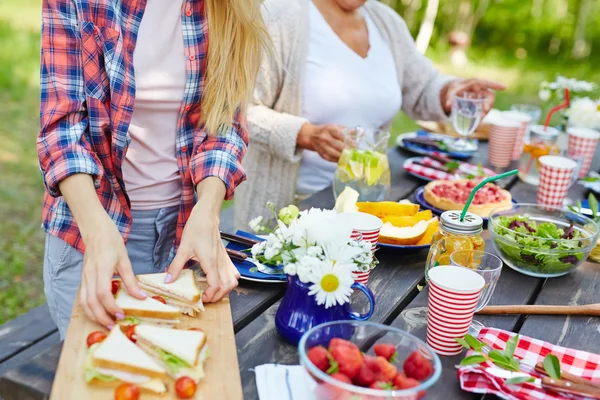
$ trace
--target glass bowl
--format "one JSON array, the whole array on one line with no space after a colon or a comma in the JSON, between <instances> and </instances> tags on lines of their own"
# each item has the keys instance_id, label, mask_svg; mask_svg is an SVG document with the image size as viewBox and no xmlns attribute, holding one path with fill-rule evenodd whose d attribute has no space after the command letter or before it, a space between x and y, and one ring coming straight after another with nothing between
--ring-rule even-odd
<instances>
[{"instance_id":1,"label":"glass bowl","mask_svg":"<svg viewBox=\"0 0 600 400\"><path fill-rule=\"evenodd\" d=\"M535 204L515 204L511 209L497 208L490 213L488 228L490 229L493 244L503 261L511 268L526 275L545 278L563 276L576 269L585 261L596 244L599 230L595 222L586 217L561 207L542 206ZM552 238L551 234L545 237L535 236L527 232L527 228L523 227L521 232L516 232L505 226L510 217L526 217L538 225L548 222L565 231L572 225L575 238Z\"/></svg>"},{"instance_id":2,"label":"glass bowl","mask_svg":"<svg viewBox=\"0 0 600 400\"><path fill-rule=\"evenodd\" d=\"M303 335L298 346L300 362L317 382L314 393L316 400L347 399L358 400L371 400L392 399L415 400L421 398L426 390L436 383L441 375L442 370L439 358L429 346L419 339L408 333L393 327L365 321L335 321L318 325L312 328ZM307 357L307 351L315 346L321 345L327 348L329 343L332 338L340 338L348 340L356 344L363 353L374 356L373 348L374 344L392 344L396 347L397 355L394 365L401 371L404 361L411 353L418 351L432 363L433 373L418 386L410 389L400 390L378 390L352 385L336 380L317 368Z\"/></svg>"}]
</instances>

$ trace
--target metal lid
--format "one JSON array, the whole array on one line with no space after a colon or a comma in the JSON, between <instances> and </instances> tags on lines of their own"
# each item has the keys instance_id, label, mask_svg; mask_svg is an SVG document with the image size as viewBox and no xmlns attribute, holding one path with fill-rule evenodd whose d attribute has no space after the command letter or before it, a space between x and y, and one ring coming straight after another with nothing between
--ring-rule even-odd
<instances>
[{"instance_id":1,"label":"metal lid","mask_svg":"<svg viewBox=\"0 0 600 400\"><path fill-rule=\"evenodd\" d=\"M451 210L453 211L447 211L441 214L441 228L446 231L452 233L466 235L478 234L478 233L482 232L483 220L480 216L469 212L466 213L463 221L460 221L460 217L461 211Z\"/></svg>"}]
</instances>

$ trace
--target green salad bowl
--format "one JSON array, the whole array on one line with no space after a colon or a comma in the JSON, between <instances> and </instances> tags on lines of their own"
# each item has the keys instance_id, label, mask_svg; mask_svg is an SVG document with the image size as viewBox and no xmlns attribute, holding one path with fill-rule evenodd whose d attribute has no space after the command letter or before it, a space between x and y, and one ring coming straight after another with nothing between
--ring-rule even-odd
<instances>
[{"instance_id":1,"label":"green salad bowl","mask_svg":"<svg viewBox=\"0 0 600 400\"><path fill-rule=\"evenodd\" d=\"M488 226L495 249L506 264L511 268L517 271L530 276L548 278L566 275L577 268L585 261L596 244L599 232L597 224L589 218L561 207L552 207L533 204L515 204L511 209L501 208L493 210L490 214Z\"/></svg>"}]
</instances>

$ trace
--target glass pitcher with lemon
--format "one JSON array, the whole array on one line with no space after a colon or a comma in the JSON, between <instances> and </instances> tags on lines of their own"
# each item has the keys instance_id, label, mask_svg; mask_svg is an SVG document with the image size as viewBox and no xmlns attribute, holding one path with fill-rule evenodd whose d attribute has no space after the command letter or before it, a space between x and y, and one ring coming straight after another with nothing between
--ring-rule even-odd
<instances>
[{"instance_id":1,"label":"glass pitcher with lemon","mask_svg":"<svg viewBox=\"0 0 600 400\"><path fill-rule=\"evenodd\" d=\"M381 130L371 130L358 127L345 129L345 146L343 150L335 172L333 187L335 199L348 185L358 192L360 201L384 201L390 191L390 169L387 154L388 141L390 136L389 131Z\"/></svg>"},{"instance_id":2,"label":"glass pitcher with lemon","mask_svg":"<svg viewBox=\"0 0 600 400\"><path fill-rule=\"evenodd\" d=\"M439 231L432 237L432 242L426 263L425 277L428 281L428 271L432 268L440 266L451 266L450 256L456 251L463 250L484 250L485 246L485 242L481 235L483 228L483 219L478 215L468 212L465 215L464 219L461 221L460 217L461 211L445 211L440 217Z\"/></svg>"}]
</instances>

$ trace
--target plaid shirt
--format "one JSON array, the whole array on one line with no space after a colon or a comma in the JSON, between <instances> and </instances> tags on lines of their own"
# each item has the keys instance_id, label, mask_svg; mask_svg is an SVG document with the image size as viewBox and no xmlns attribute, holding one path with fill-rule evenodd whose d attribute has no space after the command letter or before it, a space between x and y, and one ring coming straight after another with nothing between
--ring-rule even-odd
<instances>
[{"instance_id":1,"label":"plaid shirt","mask_svg":"<svg viewBox=\"0 0 600 400\"><path fill-rule=\"evenodd\" d=\"M37 143L40 168L46 188L43 213L43 228L83 252L84 247L78 227L58 187L59 182L74 174L81 173L93 175L97 194L103 206L126 240L131 226L130 202L125 189L121 167L130 141L128 130L135 102L135 89L133 57L139 25L144 11L145 1L91 0L43 0L41 68L41 128ZM223 180L227 189L226 199L232 198L235 187L246 178L241 163L248 141L247 126L238 113L234 119L231 130L220 132L218 136L208 136L199 124L202 90L204 84L208 43L208 28L202 0L184 0L181 16L185 50L187 77L177 128L176 150L178 167L182 182L182 192L175 243L179 244L184 226L196 201L195 186L206 177L215 176Z\"/></svg>"}]
</instances>

